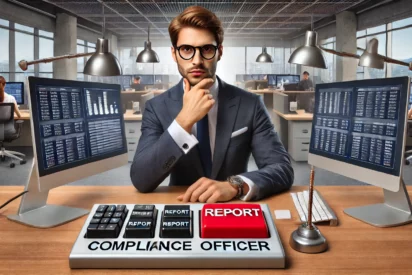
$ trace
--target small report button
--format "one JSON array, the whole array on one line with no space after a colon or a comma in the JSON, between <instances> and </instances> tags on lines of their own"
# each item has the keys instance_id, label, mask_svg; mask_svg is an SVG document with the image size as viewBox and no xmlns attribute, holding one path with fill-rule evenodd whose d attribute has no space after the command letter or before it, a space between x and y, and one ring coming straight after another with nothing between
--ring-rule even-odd
<instances>
[{"instance_id":1,"label":"small report button","mask_svg":"<svg viewBox=\"0 0 412 275\"><path fill-rule=\"evenodd\" d=\"M260 205L256 204L205 204L202 209L201 214L201 238L268 238L269 236L265 219Z\"/></svg>"}]
</instances>

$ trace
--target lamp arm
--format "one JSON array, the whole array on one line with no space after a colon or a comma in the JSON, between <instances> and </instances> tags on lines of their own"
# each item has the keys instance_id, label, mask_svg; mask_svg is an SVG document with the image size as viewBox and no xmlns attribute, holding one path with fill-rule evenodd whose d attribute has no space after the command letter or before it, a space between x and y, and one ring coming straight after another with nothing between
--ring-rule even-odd
<instances>
[{"instance_id":1,"label":"lamp arm","mask_svg":"<svg viewBox=\"0 0 412 275\"><path fill-rule=\"evenodd\" d=\"M47 63L52 62L57 60L66 59L76 58L90 56L94 54L96 52L92 52L88 53L83 53L71 54L54 57L40 59L31 61L21 60L18 64L20 68L24 71L26 71L29 65L31 65L41 63Z\"/></svg>"},{"instance_id":2,"label":"lamp arm","mask_svg":"<svg viewBox=\"0 0 412 275\"><path fill-rule=\"evenodd\" d=\"M360 57L359 55L345 52L341 52L334 50L325 48L321 46L317 46L324 51L331 53L335 55L346 57L350 57L359 59Z\"/></svg>"},{"instance_id":3,"label":"lamp arm","mask_svg":"<svg viewBox=\"0 0 412 275\"><path fill-rule=\"evenodd\" d=\"M409 67L409 70L412 70L412 62L410 63L405 62L388 57L378 54L385 62L389 63L396 64ZM357 50L365 51L365 49L358 47L357 46Z\"/></svg>"}]
</instances>

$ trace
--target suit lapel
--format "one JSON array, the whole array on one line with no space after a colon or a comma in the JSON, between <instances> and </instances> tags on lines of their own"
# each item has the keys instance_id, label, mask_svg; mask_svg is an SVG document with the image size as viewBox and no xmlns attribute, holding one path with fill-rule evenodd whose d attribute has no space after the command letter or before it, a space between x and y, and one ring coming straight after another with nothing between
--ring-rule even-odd
<instances>
[{"instance_id":1,"label":"suit lapel","mask_svg":"<svg viewBox=\"0 0 412 275\"><path fill-rule=\"evenodd\" d=\"M211 176L212 179L216 179L223 162L233 130L236 119L239 106L239 102L240 98L234 94L230 88L222 81L218 78L219 83L218 104L218 110L216 131L215 144Z\"/></svg>"},{"instance_id":2,"label":"suit lapel","mask_svg":"<svg viewBox=\"0 0 412 275\"><path fill-rule=\"evenodd\" d=\"M169 126L177 116L181 110L183 105L183 79L176 85L170 89L168 97L166 97L164 102L170 116ZM196 171L198 172L200 177L204 177L204 173L200 158L199 150L197 145L187 154L192 157L191 158L195 167Z\"/></svg>"}]
</instances>

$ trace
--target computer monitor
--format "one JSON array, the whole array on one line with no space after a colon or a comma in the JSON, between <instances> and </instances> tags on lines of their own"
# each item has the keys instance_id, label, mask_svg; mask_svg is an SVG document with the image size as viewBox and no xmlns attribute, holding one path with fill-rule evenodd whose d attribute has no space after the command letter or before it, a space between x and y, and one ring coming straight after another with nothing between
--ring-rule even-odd
<instances>
[{"instance_id":1,"label":"computer monitor","mask_svg":"<svg viewBox=\"0 0 412 275\"><path fill-rule=\"evenodd\" d=\"M51 79L45 78L29 77L29 98L34 157L31 175L26 187L27 193L23 196L18 214L9 216L9 219L32 226L44 228L55 226L77 218L88 213L87 210L55 205L47 205L47 197L50 189L127 164L127 147L123 115L120 104L121 87L117 84L109 84Z\"/></svg>"},{"instance_id":2,"label":"computer monitor","mask_svg":"<svg viewBox=\"0 0 412 275\"><path fill-rule=\"evenodd\" d=\"M268 74L267 77L269 87L270 86L276 86L277 84L276 75L272 74Z\"/></svg>"},{"instance_id":3,"label":"computer monitor","mask_svg":"<svg viewBox=\"0 0 412 275\"><path fill-rule=\"evenodd\" d=\"M402 167L404 160L405 131L410 81L408 77L354 81L322 84L317 84L315 92L315 104L308 160L309 164L324 169L373 185L383 188L386 203L346 209L345 213L355 218L376 226L385 227L405 224L412 220L410 203L402 177Z\"/></svg>"},{"instance_id":4,"label":"computer monitor","mask_svg":"<svg viewBox=\"0 0 412 275\"><path fill-rule=\"evenodd\" d=\"M136 75L133 77L139 76L140 78L140 83L144 85L153 85L155 83L154 79L155 79L154 75Z\"/></svg>"},{"instance_id":5,"label":"computer monitor","mask_svg":"<svg viewBox=\"0 0 412 275\"><path fill-rule=\"evenodd\" d=\"M5 92L10 95L11 95L16 99L16 103L19 105L25 104L24 103L24 83L22 82L8 82L6 83Z\"/></svg>"},{"instance_id":6,"label":"computer monitor","mask_svg":"<svg viewBox=\"0 0 412 275\"><path fill-rule=\"evenodd\" d=\"M282 84L299 83L300 79L300 76L298 75L276 75L276 86L281 88Z\"/></svg>"}]
</instances>

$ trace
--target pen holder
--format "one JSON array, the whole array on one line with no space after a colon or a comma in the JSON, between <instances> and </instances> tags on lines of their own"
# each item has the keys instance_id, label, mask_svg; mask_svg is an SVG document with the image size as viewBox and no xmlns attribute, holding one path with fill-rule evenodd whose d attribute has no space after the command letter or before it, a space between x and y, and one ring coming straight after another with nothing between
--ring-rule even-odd
<instances>
[{"instance_id":1,"label":"pen holder","mask_svg":"<svg viewBox=\"0 0 412 275\"><path fill-rule=\"evenodd\" d=\"M300 225L297 230L292 233L289 243L292 248L297 251L305 253L317 253L324 252L329 247L326 240L317 227L313 223L311 227L305 222Z\"/></svg>"}]
</instances>

